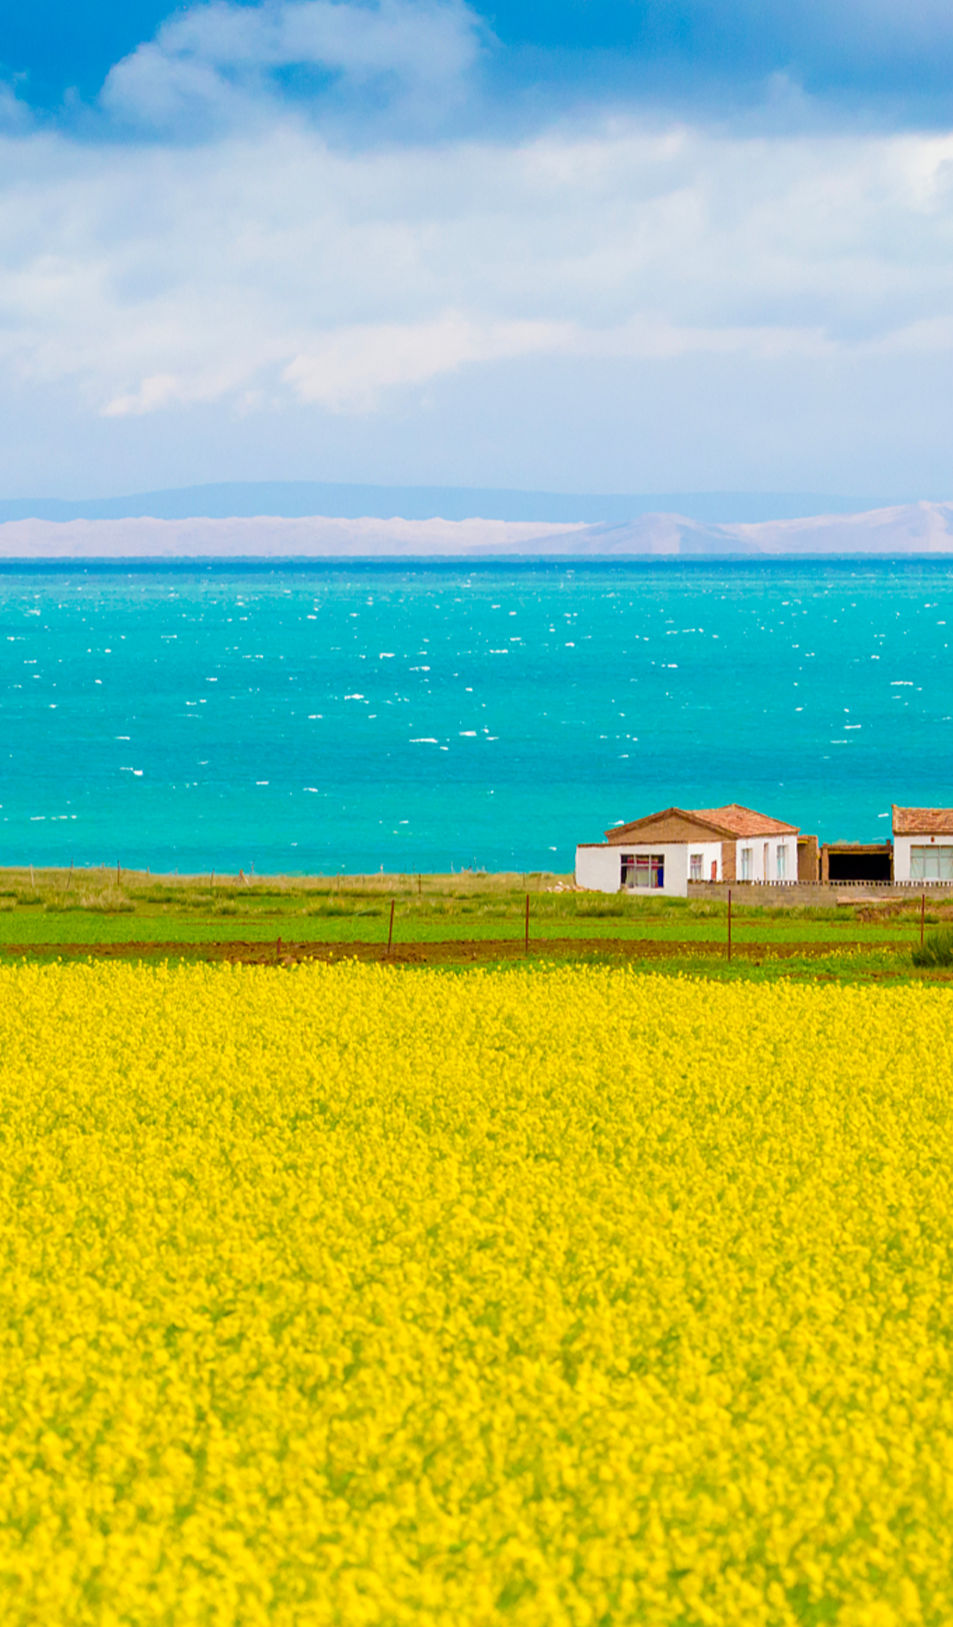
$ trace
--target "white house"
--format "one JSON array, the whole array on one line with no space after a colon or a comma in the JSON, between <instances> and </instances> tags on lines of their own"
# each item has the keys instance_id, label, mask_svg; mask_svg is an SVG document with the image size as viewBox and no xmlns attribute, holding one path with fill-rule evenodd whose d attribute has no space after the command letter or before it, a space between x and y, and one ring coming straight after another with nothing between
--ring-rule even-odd
<instances>
[{"instance_id":1,"label":"white house","mask_svg":"<svg viewBox=\"0 0 953 1627\"><path fill-rule=\"evenodd\" d=\"M893 846L893 878L895 882L953 882L953 809L927 808L907 808L893 805L892 812Z\"/></svg>"},{"instance_id":2,"label":"white house","mask_svg":"<svg viewBox=\"0 0 953 1627\"><path fill-rule=\"evenodd\" d=\"M580 844L576 852L576 882L579 887L606 892L644 888L669 896L687 896L689 881L796 882L798 828L734 804L712 809L685 810L674 807L609 830L603 843Z\"/></svg>"}]
</instances>

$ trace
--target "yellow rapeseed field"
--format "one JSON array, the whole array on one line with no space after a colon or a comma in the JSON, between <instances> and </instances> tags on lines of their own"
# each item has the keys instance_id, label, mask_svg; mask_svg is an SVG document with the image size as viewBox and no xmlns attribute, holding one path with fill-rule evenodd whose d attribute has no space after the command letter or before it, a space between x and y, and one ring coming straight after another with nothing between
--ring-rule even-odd
<instances>
[{"instance_id":1,"label":"yellow rapeseed field","mask_svg":"<svg viewBox=\"0 0 953 1627\"><path fill-rule=\"evenodd\" d=\"M944 989L728 985L603 969L406 974L381 967L149 969L122 965L7 968L0 972L0 1296L0 1620L9 1625L228 1624L586 1627L739 1627L830 1622L842 1627L953 1623L953 997Z\"/></svg>"}]
</instances>

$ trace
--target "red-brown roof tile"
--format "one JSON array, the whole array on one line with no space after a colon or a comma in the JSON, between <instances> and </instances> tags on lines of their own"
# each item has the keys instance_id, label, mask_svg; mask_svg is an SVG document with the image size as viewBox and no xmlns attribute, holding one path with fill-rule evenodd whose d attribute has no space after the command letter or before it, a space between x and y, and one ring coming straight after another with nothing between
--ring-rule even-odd
<instances>
[{"instance_id":1,"label":"red-brown roof tile","mask_svg":"<svg viewBox=\"0 0 953 1627\"><path fill-rule=\"evenodd\" d=\"M892 809L892 827L895 835L953 835L953 809L933 808L907 808L894 805Z\"/></svg>"},{"instance_id":2,"label":"red-brown roof tile","mask_svg":"<svg viewBox=\"0 0 953 1627\"><path fill-rule=\"evenodd\" d=\"M796 834L799 828L736 804L715 808L690 810L696 817L721 826L738 837L749 837Z\"/></svg>"}]
</instances>

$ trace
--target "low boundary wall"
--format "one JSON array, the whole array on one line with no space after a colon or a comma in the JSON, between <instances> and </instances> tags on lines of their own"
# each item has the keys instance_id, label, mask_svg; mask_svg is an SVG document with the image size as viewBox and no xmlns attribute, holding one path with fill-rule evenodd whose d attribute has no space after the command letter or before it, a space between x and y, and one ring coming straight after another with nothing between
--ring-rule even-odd
<instances>
[{"instance_id":1,"label":"low boundary wall","mask_svg":"<svg viewBox=\"0 0 953 1627\"><path fill-rule=\"evenodd\" d=\"M867 902L883 904L893 902L911 903L926 895L928 900L953 900L953 882L921 881L907 883L887 882L792 882L772 883L744 882L718 883L689 881L688 886L688 899L710 899L726 902L730 886L733 903L774 907L805 905L829 907L833 904Z\"/></svg>"}]
</instances>

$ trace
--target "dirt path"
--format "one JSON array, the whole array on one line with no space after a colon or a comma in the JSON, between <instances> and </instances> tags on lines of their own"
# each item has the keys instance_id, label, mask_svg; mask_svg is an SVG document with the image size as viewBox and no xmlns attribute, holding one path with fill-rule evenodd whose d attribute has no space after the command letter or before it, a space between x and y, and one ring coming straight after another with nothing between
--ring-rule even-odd
<instances>
[{"instance_id":1,"label":"dirt path","mask_svg":"<svg viewBox=\"0 0 953 1627\"><path fill-rule=\"evenodd\" d=\"M159 942L23 944L0 945L0 958L164 960L171 959L256 965L293 965L310 960L331 963L352 959L402 965L464 965L482 962L525 958L523 940L500 940L460 940L395 944L389 955L385 944L357 942L340 943L275 941ZM677 941L564 938L530 941L530 956L587 959L604 956L642 961L695 958L725 958L725 943L712 941ZM733 946L733 959L754 960L821 956L855 950L884 949L910 951L909 940L870 942L851 940L835 942L737 943Z\"/></svg>"}]
</instances>

